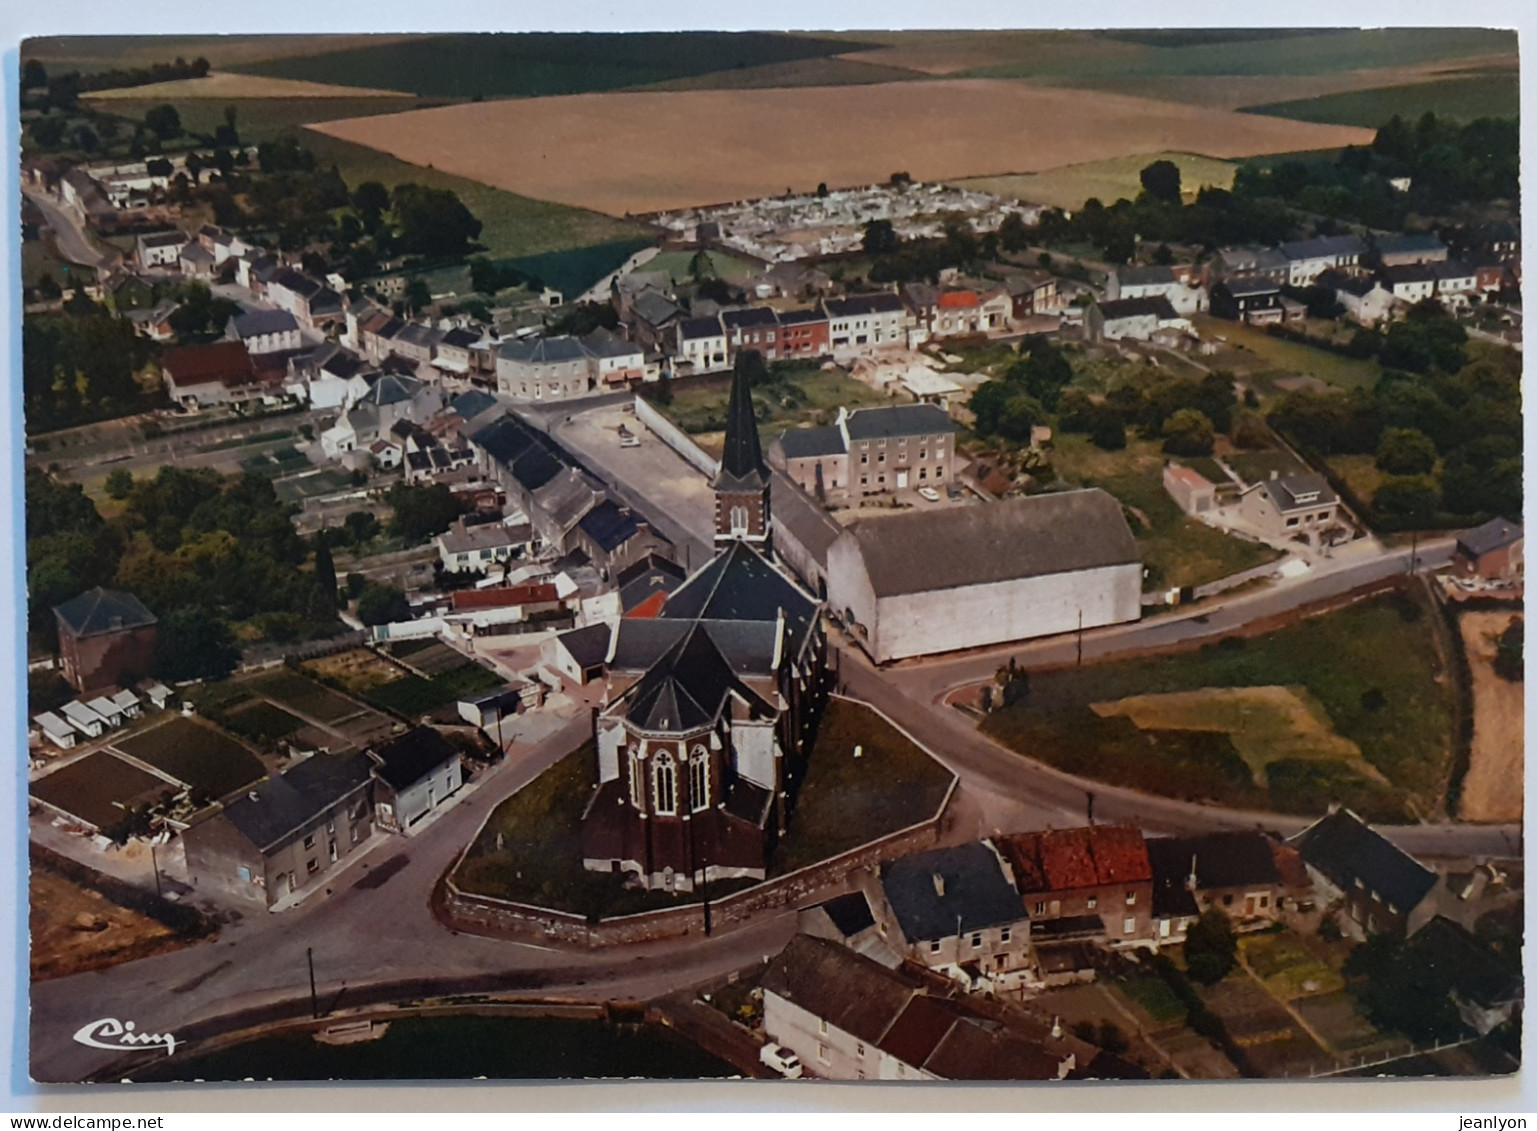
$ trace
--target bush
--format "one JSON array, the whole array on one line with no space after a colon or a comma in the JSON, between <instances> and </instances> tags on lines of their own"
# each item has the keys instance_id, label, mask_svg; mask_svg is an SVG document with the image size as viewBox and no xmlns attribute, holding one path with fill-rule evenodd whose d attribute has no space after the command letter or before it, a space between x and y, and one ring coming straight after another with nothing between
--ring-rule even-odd
<instances>
[{"instance_id":1,"label":"bush","mask_svg":"<svg viewBox=\"0 0 1537 1131\"><path fill-rule=\"evenodd\" d=\"M1425 475L1433 470L1437 459L1436 447L1432 440L1421 431L1411 428L1386 428L1383 432L1376 454L1376 466L1387 474L1397 476Z\"/></svg>"},{"instance_id":2,"label":"bush","mask_svg":"<svg viewBox=\"0 0 1537 1131\"><path fill-rule=\"evenodd\" d=\"M1514 616L1498 640L1493 666L1495 673L1501 678L1511 682L1522 682L1524 678L1524 621L1522 617Z\"/></svg>"},{"instance_id":3,"label":"bush","mask_svg":"<svg viewBox=\"0 0 1537 1131\"><path fill-rule=\"evenodd\" d=\"M411 620L411 609L405 594L400 590L391 586L369 583L365 587L358 600L357 614L359 621L368 626Z\"/></svg>"},{"instance_id":4,"label":"bush","mask_svg":"<svg viewBox=\"0 0 1537 1131\"><path fill-rule=\"evenodd\" d=\"M1183 408L1173 413L1163 424L1161 433L1164 438L1163 449L1166 454L1190 457L1208 456L1213 452L1215 437L1212 422L1204 413L1192 408Z\"/></svg>"}]
</instances>

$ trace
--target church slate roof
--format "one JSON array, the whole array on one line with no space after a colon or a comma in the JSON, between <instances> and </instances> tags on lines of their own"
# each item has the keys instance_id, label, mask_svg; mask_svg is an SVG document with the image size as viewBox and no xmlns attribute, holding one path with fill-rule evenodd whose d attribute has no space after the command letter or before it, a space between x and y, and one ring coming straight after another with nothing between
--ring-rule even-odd
<instances>
[{"instance_id":1,"label":"church slate roof","mask_svg":"<svg viewBox=\"0 0 1537 1131\"><path fill-rule=\"evenodd\" d=\"M743 542L735 542L670 595L659 616L664 619L703 619L707 620L775 622L783 612L788 638L798 647L806 631L815 623L817 603L765 559Z\"/></svg>"},{"instance_id":2,"label":"church slate roof","mask_svg":"<svg viewBox=\"0 0 1537 1131\"><path fill-rule=\"evenodd\" d=\"M704 628L696 624L648 671L629 693L630 701L626 717L637 728L646 731L673 732L697 729L709 725L719 717L728 695L734 692L744 698L755 712L770 713L769 705L740 683Z\"/></svg>"},{"instance_id":3,"label":"church slate roof","mask_svg":"<svg viewBox=\"0 0 1537 1131\"><path fill-rule=\"evenodd\" d=\"M157 618L133 594L96 587L56 607L54 611L58 619L77 637L88 636L132 629L156 624Z\"/></svg>"}]
</instances>

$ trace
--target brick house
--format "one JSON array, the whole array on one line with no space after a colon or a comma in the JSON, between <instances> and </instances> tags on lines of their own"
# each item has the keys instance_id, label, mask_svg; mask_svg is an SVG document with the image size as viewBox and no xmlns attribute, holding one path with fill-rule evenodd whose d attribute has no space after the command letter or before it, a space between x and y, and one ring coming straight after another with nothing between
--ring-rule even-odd
<instances>
[{"instance_id":1,"label":"brick house","mask_svg":"<svg viewBox=\"0 0 1537 1131\"><path fill-rule=\"evenodd\" d=\"M1412 935L1436 916L1436 901L1430 898L1438 883L1437 874L1391 843L1348 809L1331 805L1331 811L1288 841L1300 854L1323 904L1338 904L1349 921L1343 924L1358 933Z\"/></svg>"},{"instance_id":2,"label":"brick house","mask_svg":"<svg viewBox=\"0 0 1537 1131\"><path fill-rule=\"evenodd\" d=\"M1210 908L1221 910L1239 931L1263 929L1279 921L1290 900L1294 904L1302 894L1291 879L1298 869L1282 867L1281 855L1296 856L1295 851L1258 832L1215 832L1199 836L1149 838L1145 841L1154 881L1153 902L1159 945L1181 942L1191 921Z\"/></svg>"},{"instance_id":3,"label":"brick house","mask_svg":"<svg viewBox=\"0 0 1537 1131\"><path fill-rule=\"evenodd\" d=\"M744 309L727 311L721 315L721 322L726 334L728 355L733 360L743 350L759 352L767 362L781 357L779 320L775 311L768 307L753 307Z\"/></svg>"},{"instance_id":4,"label":"brick house","mask_svg":"<svg viewBox=\"0 0 1537 1131\"><path fill-rule=\"evenodd\" d=\"M129 683L148 674L154 658L157 619L133 594L96 587L54 608L62 670L65 680L81 692Z\"/></svg>"},{"instance_id":5,"label":"brick house","mask_svg":"<svg viewBox=\"0 0 1537 1131\"><path fill-rule=\"evenodd\" d=\"M779 312L779 342L780 356L786 358L814 358L826 355L830 350L829 322L825 313L817 308L805 308Z\"/></svg>"},{"instance_id":6,"label":"brick house","mask_svg":"<svg viewBox=\"0 0 1537 1131\"><path fill-rule=\"evenodd\" d=\"M1151 944L1155 937L1152 906L1153 872L1141 831L1130 826L1100 825L1013 835L997 838L996 845L1012 871L1013 879L1031 923L1032 943L1039 948L1058 942L1090 940L1117 947Z\"/></svg>"},{"instance_id":7,"label":"brick house","mask_svg":"<svg viewBox=\"0 0 1537 1131\"><path fill-rule=\"evenodd\" d=\"M1478 527L1458 533L1452 563L1455 571L1464 576L1475 576L1487 579L1521 579L1524 568L1524 528L1501 518L1495 518Z\"/></svg>"}]
</instances>

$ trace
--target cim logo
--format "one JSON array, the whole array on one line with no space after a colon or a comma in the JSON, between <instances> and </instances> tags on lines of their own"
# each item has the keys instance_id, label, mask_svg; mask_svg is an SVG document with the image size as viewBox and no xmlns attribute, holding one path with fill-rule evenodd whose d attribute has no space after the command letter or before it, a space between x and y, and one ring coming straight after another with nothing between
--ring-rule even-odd
<instances>
[{"instance_id":1,"label":"cim logo","mask_svg":"<svg viewBox=\"0 0 1537 1131\"><path fill-rule=\"evenodd\" d=\"M163 1047L169 1056L174 1054L177 1041L171 1033L157 1034L138 1032L134 1021L121 1022L114 1018L105 1018L88 1023L73 1034L73 1040L85 1046L116 1051L135 1050L158 1046Z\"/></svg>"}]
</instances>

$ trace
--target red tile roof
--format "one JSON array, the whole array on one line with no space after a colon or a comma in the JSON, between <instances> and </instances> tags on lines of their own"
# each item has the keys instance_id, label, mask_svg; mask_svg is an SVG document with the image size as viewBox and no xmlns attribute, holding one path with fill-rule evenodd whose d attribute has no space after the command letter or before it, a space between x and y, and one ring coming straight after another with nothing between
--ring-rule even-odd
<instances>
[{"instance_id":1,"label":"red tile roof","mask_svg":"<svg viewBox=\"0 0 1537 1131\"><path fill-rule=\"evenodd\" d=\"M976 306L980 305L980 301L975 291L963 290L943 293L938 297L936 305L941 308L958 308Z\"/></svg>"},{"instance_id":2,"label":"red tile roof","mask_svg":"<svg viewBox=\"0 0 1537 1131\"><path fill-rule=\"evenodd\" d=\"M632 608L625 616L629 618L648 619L656 617L660 612L665 603L668 594L660 591L652 594Z\"/></svg>"},{"instance_id":3,"label":"red tile roof","mask_svg":"<svg viewBox=\"0 0 1537 1131\"><path fill-rule=\"evenodd\" d=\"M459 610L488 609L557 601L558 593L554 585L546 583L525 583L520 585L493 587L484 589L458 590L452 593L452 609Z\"/></svg>"},{"instance_id":4,"label":"red tile roof","mask_svg":"<svg viewBox=\"0 0 1537 1131\"><path fill-rule=\"evenodd\" d=\"M1141 830L1125 826L1093 826L1084 828L1021 834L999 838L996 843L1013 870L1018 889L1023 893L1062 891L1112 884L1152 880L1152 871Z\"/></svg>"},{"instance_id":5,"label":"red tile roof","mask_svg":"<svg viewBox=\"0 0 1537 1131\"><path fill-rule=\"evenodd\" d=\"M255 371L251 357L242 342L233 341L194 346L180 347L167 351L161 365L181 387L218 381L228 386L251 384L255 379Z\"/></svg>"},{"instance_id":6,"label":"red tile roof","mask_svg":"<svg viewBox=\"0 0 1537 1131\"><path fill-rule=\"evenodd\" d=\"M1210 481L1192 469L1181 465L1170 465L1166 470L1170 478L1175 479L1193 488L1212 487Z\"/></svg>"}]
</instances>

